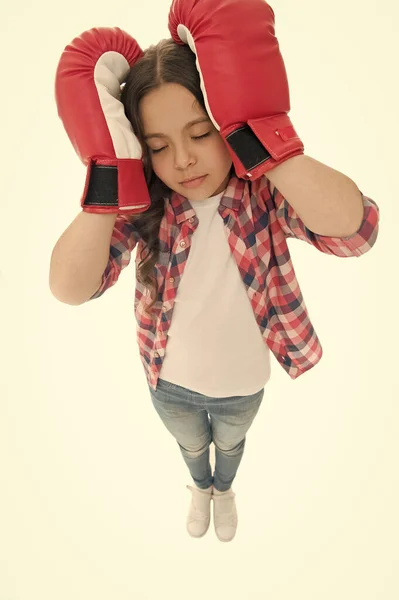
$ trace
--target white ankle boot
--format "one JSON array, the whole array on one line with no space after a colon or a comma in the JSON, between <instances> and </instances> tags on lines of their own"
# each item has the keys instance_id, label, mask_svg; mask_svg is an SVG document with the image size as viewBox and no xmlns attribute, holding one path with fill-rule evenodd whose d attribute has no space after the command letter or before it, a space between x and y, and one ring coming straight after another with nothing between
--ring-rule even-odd
<instances>
[{"instance_id":1,"label":"white ankle boot","mask_svg":"<svg viewBox=\"0 0 399 600\"><path fill-rule=\"evenodd\" d=\"M235 536L238 522L238 518L235 497L236 495L231 488L228 491L224 492L213 491L213 512L215 532L219 540L223 542L230 542Z\"/></svg>"},{"instance_id":2,"label":"white ankle boot","mask_svg":"<svg viewBox=\"0 0 399 600\"><path fill-rule=\"evenodd\" d=\"M210 504L212 497L213 486L205 490L203 490L195 486L186 485L187 489L192 490L192 497L186 524L189 535L196 538L199 538L205 535L208 530L210 522Z\"/></svg>"}]
</instances>

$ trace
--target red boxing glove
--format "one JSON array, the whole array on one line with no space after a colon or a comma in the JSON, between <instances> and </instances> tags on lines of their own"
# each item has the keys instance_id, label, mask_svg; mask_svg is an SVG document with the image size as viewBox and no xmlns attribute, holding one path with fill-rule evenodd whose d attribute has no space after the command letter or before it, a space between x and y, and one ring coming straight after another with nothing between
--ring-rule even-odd
<instances>
[{"instance_id":1,"label":"red boxing glove","mask_svg":"<svg viewBox=\"0 0 399 600\"><path fill-rule=\"evenodd\" d=\"M197 66L201 79L201 86L209 117L225 141L233 162L237 176L244 179L255 180L285 161L304 152L304 147L294 128L288 115L290 104L288 82L285 68L274 29L275 16L271 7L263 0L173 0L169 14L169 30L174 41L179 44L187 43L197 58Z\"/></svg>"},{"instance_id":2,"label":"red boxing glove","mask_svg":"<svg viewBox=\"0 0 399 600\"><path fill-rule=\"evenodd\" d=\"M70 140L81 160L88 167L84 192L80 202L83 210L90 213L119 213L131 215L146 211L150 206L151 202L145 178L142 160L142 148L125 114L123 105L120 101L120 85L125 79L131 66L144 55L136 41L123 30L116 28L94 28L81 34L67 46L62 54L57 68L55 84L55 94L58 112Z\"/></svg>"}]
</instances>

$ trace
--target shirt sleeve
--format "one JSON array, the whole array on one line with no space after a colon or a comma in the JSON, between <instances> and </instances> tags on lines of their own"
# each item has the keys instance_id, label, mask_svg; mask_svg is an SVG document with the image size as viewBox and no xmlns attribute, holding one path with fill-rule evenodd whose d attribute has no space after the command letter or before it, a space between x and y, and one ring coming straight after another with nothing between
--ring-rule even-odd
<instances>
[{"instance_id":1,"label":"shirt sleeve","mask_svg":"<svg viewBox=\"0 0 399 600\"><path fill-rule=\"evenodd\" d=\"M284 233L286 238L295 238L306 242L310 244L320 251L326 254L331 254L341 257L359 256L365 254L375 243L378 235L380 211L378 206L375 201L362 194L362 198L364 210L362 222L357 232L347 237L332 237L316 234L306 227L304 223L299 216L277 188L273 189L273 198L276 209L276 217L280 227Z\"/></svg>"},{"instance_id":2,"label":"shirt sleeve","mask_svg":"<svg viewBox=\"0 0 399 600\"><path fill-rule=\"evenodd\" d=\"M131 258L131 254L139 240L139 236L134 224L129 221L124 216L118 215L115 222L110 245L109 260L102 276L101 285L88 301L98 298L108 289L113 286L117 282L122 270L129 265Z\"/></svg>"}]
</instances>

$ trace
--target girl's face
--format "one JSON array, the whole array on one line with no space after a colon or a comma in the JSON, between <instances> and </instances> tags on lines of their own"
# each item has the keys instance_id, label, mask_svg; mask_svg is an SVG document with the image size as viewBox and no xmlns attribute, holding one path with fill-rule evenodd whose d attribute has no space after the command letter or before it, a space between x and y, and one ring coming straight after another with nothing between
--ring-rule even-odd
<instances>
[{"instance_id":1,"label":"girl's face","mask_svg":"<svg viewBox=\"0 0 399 600\"><path fill-rule=\"evenodd\" d=\"M155 174L170 188L191 200L205 199L224 191L230 178L230 171L232 160L224 141L208 116L191 93L181 85L168 83L146 95L140 103L140 113L144 127L144 134ZM180 182L184 180L207 175L200 186L193 189L187 188ZM189 122L200 119L203 121L190 126Z\"/></svg>"}]
</instances>

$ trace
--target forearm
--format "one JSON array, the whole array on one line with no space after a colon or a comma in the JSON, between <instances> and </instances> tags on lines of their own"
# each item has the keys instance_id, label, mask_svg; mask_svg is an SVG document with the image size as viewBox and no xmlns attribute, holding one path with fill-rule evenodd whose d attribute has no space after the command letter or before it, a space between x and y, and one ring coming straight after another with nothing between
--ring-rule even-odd
<instances>
[{"instance_id":1,"label":"forearm","mask_svg":"<svg viewBox=\"0 0 399 600\"><path fill-rule=\"evenodd\" d=\"M51 258L50 266L49 283L51 291L56 298L65 303L75 305L81 304L89 299L99 287L103 273L108 263L111 238L117 214L94 214L81 211L61 236L54 247Z\"/></svg>"},{"instance_id":2,"label":"forearm","mask_svg":"<svg viewBox=\"0 0 399 600\"><path fill-rule=\"evenodd\" d=\"M334 237L346 237L355 233L360 227L363 217L363 206L361 192L353 181L343 174L306 155L302 155L287 160L265 174L270 181L280 192L300 217L308 229L317 234Z\"/></svg>"}]
</instances>

